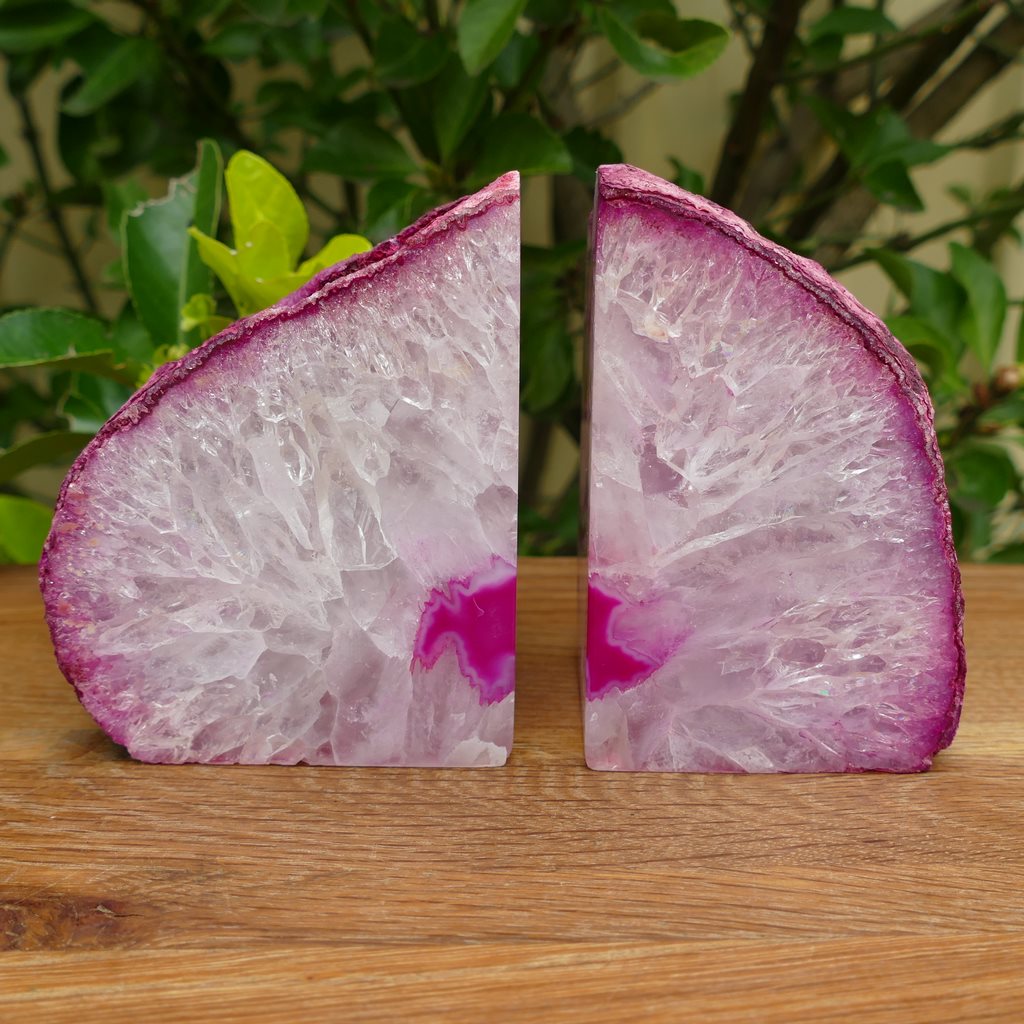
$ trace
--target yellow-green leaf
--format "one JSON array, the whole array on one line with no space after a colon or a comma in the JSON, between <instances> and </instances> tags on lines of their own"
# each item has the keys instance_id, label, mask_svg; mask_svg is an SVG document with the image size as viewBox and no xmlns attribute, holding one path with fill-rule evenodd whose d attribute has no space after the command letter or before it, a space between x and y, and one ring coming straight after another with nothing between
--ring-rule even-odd
<instances>
[{"instance_id":1,"label":"yellow-green leaf","mask_svg":"<svg viewBox=\"0 0 1024 1024\"><path fill-rule=\"evenodd\" d=\"M286 178L265 160L253 153L243 150L235 154L228 163L225 175L235 247L240 251L253 237L258 225L271 224L283 237L290 266L294 266L300 258L308 240L309 226L307 215L300 199Z\"/></svg>"}]
</instances>

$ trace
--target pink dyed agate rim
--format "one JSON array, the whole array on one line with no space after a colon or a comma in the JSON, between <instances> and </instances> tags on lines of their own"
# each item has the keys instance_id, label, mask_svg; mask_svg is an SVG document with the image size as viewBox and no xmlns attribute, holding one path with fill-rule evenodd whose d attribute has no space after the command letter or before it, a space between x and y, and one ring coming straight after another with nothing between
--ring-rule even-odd
<instances>
[{"instance_id":1,"label":"pink dyed agate rim","mask_svg":"<svg viewBox=\"0 0 1024 1024\"><path fill-rule=\"evenodd\" d=\"M769 264L813 296L833 314L854 329L864 348L888 370L918 431L921 452L925 455L930 473L929 481L934 507L935 530L950 578L952 598L949 609L950 634L957 653L957 666L951 684L951 700L946 719L936 741L935 750L947 748L956 733L964 696L966 673L966 658L963 633L964 603L961 578L953 541L951 517L943 465L934 428L934 411L927 388L912 357L875 314L869 311L819 264L767 240L738 215L705 198L694 195L638 168L622 164L600 166L597 179L597 201L593 212L592 245L595 249L602 206L623 207L634 205L663 214L673 222L683 219L698 222L724 235Z\"/></svg>"},{"instance_id":2,"label":"pink dyed agate rim","mask_svg":"<svg viewBox=\"0 0 1024 1024\"><path fill-rule=\"evenodd\" d=\"M403 263L410 257L430 249L454 231L465 229L469 223L496 208L519 202L519 173L511 170L481 190L429 212L393 238L322 271L301 288L268 309L237 321L177 361L165 364L105 424L72 464L58 494L52 524L40 558L38 580L58 666L81 702L83 697L79 681L89 677L100 660L75 653L58 643L54 625L59 616L55 591L61 585L50 576L50 559L62 541L62 526L76 518L65 508L67 492L85 470L92 458L115 434L132 429L152 411L167 392L178 387L188 387L191 377L199 370L251 342L266 326L300 320L315 313L319 300L367 285L384 270ZM86 708L114 741L124 744L127 737L103 707Z\"/></svg>"}]
</instances>

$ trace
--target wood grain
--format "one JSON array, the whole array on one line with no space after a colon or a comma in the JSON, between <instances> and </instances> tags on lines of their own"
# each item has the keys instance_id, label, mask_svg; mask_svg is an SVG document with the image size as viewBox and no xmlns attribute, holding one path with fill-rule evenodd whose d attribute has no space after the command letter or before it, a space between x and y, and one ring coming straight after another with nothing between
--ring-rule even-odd
<instances>
[{"instance_id":1,"label":"wood grain","mask_svg":"<svg viewBox=\"0 0 1024 1024\"><path fill-rule=\"evenodd\" d=\"M144 1021L640 1021L1021 1021L1024 1010L1024 570L967 566L969 680L962 733L929 774L917 776L686 776L593 774L583 766L576 675L575 564L568 559L523 565L516 748L507 769L474 771L146 766L133 762L99 733L55 668L31 571L0 571L0 1022L106 1022L124 1015Z\"/></svg>"}]
</instances>

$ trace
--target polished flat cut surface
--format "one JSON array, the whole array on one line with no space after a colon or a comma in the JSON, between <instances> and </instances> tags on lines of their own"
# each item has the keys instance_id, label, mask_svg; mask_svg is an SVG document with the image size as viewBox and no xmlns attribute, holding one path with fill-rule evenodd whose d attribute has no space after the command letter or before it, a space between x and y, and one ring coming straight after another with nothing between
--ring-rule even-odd
<instances>
[{"instance_id":1,"label":"polished flat cut surface","mask_svg":"<svg viewBox=\"0 0 1024 1024\"><path fill-rule=\"evenodd\" d=\"M186 1024L213 1019L228 1024L496 1021L524 1024L703 1022L922 1024L1019 1023L1024 985L1024 571L1011 567L964 567L972 679L958 740L922 775L766 776L598 773L583 765L577 674L576 565L569 560L525 561L521 569L516 744L508 766L495 771L145 765L128 759L93 724L54 665L32 570L0 569L0 973L0 1019L6 1024L109 1024L114 1020Z\"/></svg>"},{"instance_id":2,"label":"polished flat cut surface","mask_svg":"<svg viewBox=\"0 0 1024 1024\"><path fill-rule=\"evenodd\" d=\"M959 586L930 402L914 363L879 321L817 266L763 240L736 216L646 173L626 167L601 167L595 225L589 433L589 605L585 726L588 763L599 769L708 772L922 771L955 732L963 685Z\"/></svg>"},{"instance_id":3,"label":"polished flat cut surface","mask_svg":"<svg viewBox=\"0 0 1024 1024\"><path fill-rule=\"evenodd\" d=\"M96 721L141 761L478 767L502 765L512 743L518 410L519 232L518 179L511 173L475 195L426 217L396 239L327 271L282 304L232 327L174 366L165 367L103 430L68 475L44 558L42 581L60 662Z\"/></svg>"}]
</instances>

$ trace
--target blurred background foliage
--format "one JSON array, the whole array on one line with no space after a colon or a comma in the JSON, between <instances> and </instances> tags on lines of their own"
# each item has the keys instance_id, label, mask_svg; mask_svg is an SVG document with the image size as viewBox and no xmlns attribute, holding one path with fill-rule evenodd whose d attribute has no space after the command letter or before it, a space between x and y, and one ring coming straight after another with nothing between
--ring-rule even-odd
<instances>
[{"instance_id":1,"label":"blurred background foliage","mask_svg":"<svg viewBox=\"0 0 1024 1024\"><path fill-rule=\"evenodd\" d=\"M707 70L728 47L742 48L743 70L704 176L689 153L662 154L678 183L735 209L765 234L841 273L864 264L880 268L892 283L888 324L918 359L935 401L962 557L1024 562L1021 282L1001 278L997 254L1021 243L1015 226L1024 206L1024 181L1007 180L992 190L948 182L958 215L936 224L914 182L919 169L961 154L1022 145L1024 118L1019 102L974 132L951 138L946 128L971 100L1021 63L1024 11L1020 3L940 0L914 4L742 0L710 6L660 0L258 0L0 0L0 45L8 94L0 163L19 153L26 168L0 198L0 267L5 272L0 325L0 560L30 562L38 556L59 472L153 368L298 286L318 269L391 235L426 210L518 167L543 219L542 242L524 249L522 547L528 553L569 553L577 543L578 485L570 446L578 441L587 217L597 164L630 159L613 138L648 97ZM7 287L9 262L31 247L62 261L74 292L42 307ZM683 126L700 115L691 90L672 115ZM34 102L54 78L60 82L56 103Z\"/></svg>"}]
</instances>

